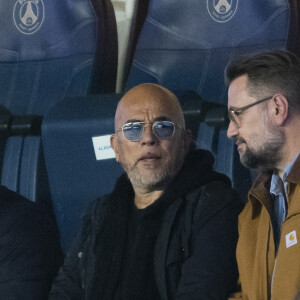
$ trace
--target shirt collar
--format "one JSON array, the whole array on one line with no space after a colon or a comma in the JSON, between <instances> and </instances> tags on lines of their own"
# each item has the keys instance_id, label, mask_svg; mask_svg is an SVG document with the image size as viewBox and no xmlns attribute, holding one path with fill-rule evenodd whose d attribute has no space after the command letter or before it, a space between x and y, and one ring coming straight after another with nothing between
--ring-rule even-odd
<instances>
[{"instance_id":1,"label":"shirt collar","mask_svg":"<svg viewBox=\"0 0 300 300\"><path fill-rule=\"evenodd\" d=\"M270 193L276 196L277 196L283 193L283 182L277 172L274 172L271 179L270 189Z\"/></svg>"}]
</instances>

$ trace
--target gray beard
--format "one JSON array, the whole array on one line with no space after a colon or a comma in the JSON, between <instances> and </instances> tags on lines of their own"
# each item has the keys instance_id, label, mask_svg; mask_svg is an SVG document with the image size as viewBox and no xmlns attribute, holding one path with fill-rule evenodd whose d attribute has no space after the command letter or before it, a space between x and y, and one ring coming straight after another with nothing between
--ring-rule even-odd
<instances>
[{"instance_id":1,"label":"gray beard","mask_svg":"<svg viewBox=\"0 0 300 300\"><path fill-rule=\"evenodd\" d=\"M177 158L177 162L175 167L171 162L167 162L157 170L154 170L151 176L141 176L138 169L136 164L129 169L123 165L123 167L127 174L134 188L142 189L148 192L154 191L160 189L165 189L167 186L177 174L183 163L183 158L181 159Z\"/></svg>"},{"instance_id":2,"label":"gray beard","mask_svg":"<svg viewBox=\"0 0 300 300\"><path fill-rule=\"evenodd\" d=\"M160 189L164 189L170 182L172 179L169 173L166 169L164 169L160 172L156 172L150 177L141 177L137 168L134 168L127 172L127 174L134 188L143 189L148 191L152 191Z\"/></svg>"}]
</instances>

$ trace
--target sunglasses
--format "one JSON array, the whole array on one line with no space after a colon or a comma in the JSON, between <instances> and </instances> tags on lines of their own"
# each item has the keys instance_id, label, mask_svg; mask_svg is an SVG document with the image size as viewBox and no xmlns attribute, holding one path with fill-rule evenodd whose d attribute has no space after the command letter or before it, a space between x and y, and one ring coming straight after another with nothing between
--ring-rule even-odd
<instances>
[{"instance_id":1,"label":"sunglasses","mask_svg":"<svg viewBox=\"0 0 300 300\"><path fill-rule=\"evenodd\" d=\"M176 125L173 122L169 121L157 121L153 123L141 122L130 122L125 124L119 129L116 132L122 131L124 137L129 140L135 142L139 142L144 132L146 125L150 125L153 133L155 134L155 136L162 140L166 140L171 139L175 132L175 127L181 128L180 126Z\"/></svg>"},{"instance_id":2,"label":"sunglasses","mask_svg":"<svg viewBox=\"0 0 300 300\"><path fill-rule=\"evenodd\" d=\"M252 107L265 101L270 100L274 97L273 96L269 96L269 97L264 98L256 101L252 103L242 107L234 109L228 110L228 116L229 120L233 122L233 123L236 128L240 128L240 123L239 116L244 112L251 107Z\"/></svg>"}]
</instances>

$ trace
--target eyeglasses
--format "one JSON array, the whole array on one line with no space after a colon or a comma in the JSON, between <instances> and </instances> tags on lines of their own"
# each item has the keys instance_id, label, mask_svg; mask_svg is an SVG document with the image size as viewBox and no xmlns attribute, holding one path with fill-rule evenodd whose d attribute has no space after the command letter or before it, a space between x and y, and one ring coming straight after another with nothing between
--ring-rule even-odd
<instances>
[{"instance_id":1,"label":"eyeglasses","mask_svg":"<svg viewBox=\"0 0 300 300\"><path fill-rule=\"evenodd\" d=\"M119 129L116 132L122 131L124 137L129 140L134 142L138 142L141 138L144 132L146 125L149 124L151 125L152 131L158 138L162 140L166 140L171 139L175 132L175 127L182 128L179 126L174 124L173 122L169 121L157 121L153 123L141 122L130 122L125 124Z\"/></svg>"},{"instance_id":2,"label":"eyeglasses","mask_svg":"<svg viewBox=\"0 0 300 300\"><path fill-rule=\"evenodd\" d=\"M269 97L264 98L256 101L252 103L242 107L235 109L228 110L228 117L230 121L232 121L235 127L238 128L240 127L240 123L239 116L240 115L244 112L251 107L268 100L270 100L274 97L273 96L269 96Z\"/></svg>"}]
</instances>

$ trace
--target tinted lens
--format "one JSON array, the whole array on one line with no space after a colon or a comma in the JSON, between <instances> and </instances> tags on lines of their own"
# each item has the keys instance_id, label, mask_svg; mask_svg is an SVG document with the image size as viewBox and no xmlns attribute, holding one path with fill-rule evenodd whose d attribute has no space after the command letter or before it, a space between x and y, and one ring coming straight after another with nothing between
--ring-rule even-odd
<instances>
[{"instance_id":1,"label":"tinted lens","mask_svg":"<svg viewBox=\"0 0 300 300\"><path fill-rule=\"evenodd\" d=\"M168 121L158 121L153 124L153 128L155 135L161 139L168 139L172 137L174 133L175 127L175 126L172 122Z\"/></svg>"},{"instance_id":2,"label":"tinted lens","mask_svg":"<svg viewBox=\"0 0 300 300\"><path fill-rule=\"evenodd\" d=\"M137 123L128 123L123 126L123 132L125 137L129 140L134 141L139 140L143 132L143 124Z\"/></svg>"}]
</instances>

